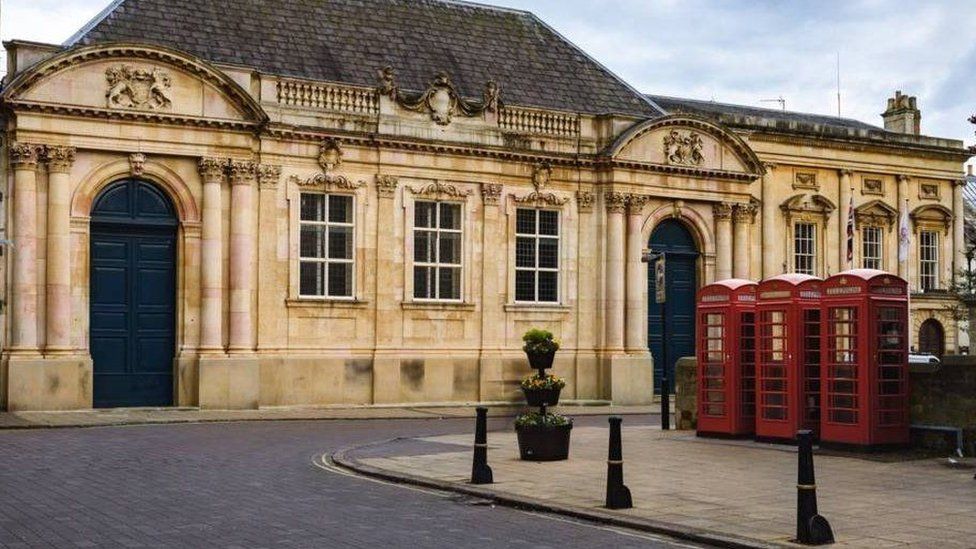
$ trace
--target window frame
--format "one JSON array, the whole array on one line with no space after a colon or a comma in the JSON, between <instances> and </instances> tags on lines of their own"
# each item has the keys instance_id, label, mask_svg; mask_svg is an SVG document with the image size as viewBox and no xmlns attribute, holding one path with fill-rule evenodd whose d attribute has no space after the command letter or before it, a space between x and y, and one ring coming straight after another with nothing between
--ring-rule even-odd
<instances>
[{"instance_id":1,"label":"window frame","mask_svg":"<svg viewBox=\"0 0 976 549\"><path fill-rule=\"evenodd\" d=\"M561 272L563 263L561 256L563 223L561 210L553 208L527 207L516 206L515 211L515 227L514 232L515 258L513 266L516 283L513 289L513 302L518 305L540 305L545 306L558 305L562 303L562 292L560 286L563 277ZM534 241L534 267L518 267L518 242L519 238L528 238ZM556 247L555 257L557 266L553 268L539 266L539 244L542 239L554 240ZM536 273L533 290L534 300L529 300L518 299L518 275L519 271ZM539 294L540 280L538 275L542 272L548 272L555 273L555 300L539 300ZM555 214L556 226L556 235L544 235L540 231L541 212L551 212ZM532 212L534 216L534 233L520 233L518 226L518 215L520 211Z\"/></svg>"},{"instance_id":2,"label":"window frame","mask_svg":"<svg viewBox=\"0 0 976 549\"><path fill-rule=\"evenodd\" d=\"M358 276L357 245L358 241L357 228L357 206L358 202L355 194L331 192L327 190L308 190L300 189L297 194L297 250L296 259L298 279L295 294L299 300L340 301L355 301L357 297L358 286L357 282ZM321 258L303 257L301 247L301 240L302 228L307 225L326 227L325 257ZM301 273L302 263L324 263L326 267L324 282L324 295L302 293L301 280ZM347 259L336 259L328 257L329 235L332 226L349 228L351 239L351 257ZM331 295L329 292L328 275L331 263L350 265L351 280L350 285L350 291L348 295ZM325 221L302 220L301 200L304 195L317 195L325 197ZM329 220L329 207L332 196L338 196L350 199L350 207L351 221L347 223L341 222L333 222Z\"/></svg>"},{"instance_id":3,"label":"window frame","mask_svg":"<svg viewBox=\"0 0 976 549\"><path fill-rule=\"evenodd\" d=\"M884 254L885 250L884 241L884 232L883 227L876 225L869 225L862 227L860 232L861 240L861 252L860 263L862 268L867 268L880 270L884 270L885 261ZM877 256L868 256L868 247L872 244L876 245ZM868 237L868 233L874 233L877 237L874 243L869 242ZM867 265L869 260L876 261L876 266L871 266Z\"/></svg>"},{"instance_id":4,"label":"window frame","mask_svg":"<svg viewBox=\"0 0 976 549\"><path fill-rule=\"evenodd\" d=\"M410 229L409 237L411 245L409 249L410 266L408 271L411 284L409 291L410 300L419 303L463 303L465 295L465 255L467 247L465 245L465 227L466 215L464 202L422 197L413 200L410 208L408 221ZM437 261L429 262L417 262L416 257L416 234L418 230L435 234L436 238L434 248L437 254ZM459 241L458 262L454 264L440 263L440 237L441 233L459 234ZM458 298L440 298L440 269L456 269L458 273ZM414 281L418 268L425 268L434 269L434 297L418 297L416 285ZM417 227L416 218L416 205L424 203L435 204L436 219L434 227ZM450 205L457 208L459 218L458 229L445 229L440 227L441 205Z\"/></svg>"},{"instance_id":5,"label":"window frame","mask_svg":"<svg viewBox=\"0 0 976 549\"><path fill-rule=\"evenodd\" d=\"M817 276L818 270L819 248L819 225L814 222L802 219L792 221L791 242L792 240L792 256L791 260L792 272ZM809 253L804 253L802 257L809 257L810 268L809 272L798 270L798 259L801 257L798 248L799 233L798 228L802 225L810 228L809 240L811 245L811 249Z\"/></svg>"},{"instance_id":6,"label":"window frame","mask_svg":"<svg viewBox=\"0 0 976 549\"><path fill-rule=\"evenodd\" d=\"M940 267L941 255L940 251L941 241L939 230L921 229L918 233L918 277L919 289L923 292L941 289L940 278ZM924 240L927 235L931 235L934 240L932 244L925 244ZM926 249L931 250L933 257L929 259L924 258ZM926 265L931 265L932 272L930 274L925 272ZM932 285L926 288L926 279L931 279Z\"/></svg>"}]
</instances>

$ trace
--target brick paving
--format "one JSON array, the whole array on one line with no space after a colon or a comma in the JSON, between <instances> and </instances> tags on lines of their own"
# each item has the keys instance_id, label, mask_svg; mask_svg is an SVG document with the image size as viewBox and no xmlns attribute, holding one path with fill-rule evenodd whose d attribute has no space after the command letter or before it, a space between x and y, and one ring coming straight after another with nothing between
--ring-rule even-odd
<instances>
[{"instance_id":1,"label":"brick paving","mask_svg":"<svg viewBox=\"0 0 976 549\"><path fill-rule=\"evenodd\" d=\"M547 463L531 463L518 460L515 436L510 427L489 434L489 459L496 483L488 487L492 492L573 510L590 511L633 519L668 523L685 531L720 534L770 544L787 544L795 532L796 454L793 448L742 442L697 439L687 432L664 432L648 426L631 426L624 420L624 477L635 501L635 509L613 512L603 509L608 428L602 427L574 427L570 461ZM976 485L971 468L950 468L946 459L885 462L852 457L817 455L815 460L820 512L830 520L840 547L903 547L976 548ZM355 461L380 470L466 486L470 474L472 434L424 438L420 442L441 445L426 454L399 451L394 443L359 455L349 453Z\"/></svg>"},{"instance_id":2,"label":"brick paving","mask_svg":"<svg viewBox=\"0 0 976 549\"><path fill-rule=\"evenodd\" d=\"M312 464L315 459L338 448L387 438L469 432L471 419L394 421L283 421L105 427L82 429L24 429L0 431L0 547L166 547L469 548L482 547L589 548L607 545L622 548L687 546L658 537L638 535L547 515L532 514L444 493L420 491L323 470ZM510 419L491 419L492 428L503 428ZM583 419L597 425L606 419Z\"/></svg>"}]
</instances>

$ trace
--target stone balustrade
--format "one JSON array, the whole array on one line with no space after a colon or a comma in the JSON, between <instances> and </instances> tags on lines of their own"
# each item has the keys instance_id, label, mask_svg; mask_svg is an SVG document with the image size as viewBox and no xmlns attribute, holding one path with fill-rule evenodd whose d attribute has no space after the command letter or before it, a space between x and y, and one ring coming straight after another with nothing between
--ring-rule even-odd
<instances>
[{"instance_id":1,"label":"stone balustrade","mask_svg":"<svg viewBox=\"0 0 976 549\"><path fill-rule=\"evenodd\" d=\"M379 109L379 101L375 90L368 88L346 86L326 83L315 83L298 80L288 80L282 79L277 82L277 91L278 103L284 105L324 110L338 112L372 115L377 114Z\"/></svg>"},{"instance_id":2,"label":"stone balustrade","mask_svg":"<svg viewBox=\"0 0 976 549\"><path fill-rule=\"evenodd\" d=\"M503 130L516 133L533 134L562 137L577 137L580 132L580 121L578 115L533 109L506 107L499 111L499 127Z\"/></svg>"}]
</instances>

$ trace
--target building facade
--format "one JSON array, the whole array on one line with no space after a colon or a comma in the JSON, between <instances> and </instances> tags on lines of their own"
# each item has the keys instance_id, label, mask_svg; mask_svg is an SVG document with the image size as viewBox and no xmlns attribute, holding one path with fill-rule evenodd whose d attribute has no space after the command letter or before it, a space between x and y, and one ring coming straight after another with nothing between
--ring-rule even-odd
<instances>
[{"instance_id":1,"label":"building facade","mask_svg":"<svg viewBox=\"0 0 976 549\"><path fill-rule=\"evenodd\" d=\"M494 401L516 398L518 380L529 372L520 351L522 333L533 326L552 330L562 342L554 372L566 378L568 399L649 403L656 383L651 357L668 344L671 358L694 353L694 291L703 283L733 277L756 279L785 272L832 273L860 265L894 271L911 280L914 337L938 324L946 351L954 352L958 333L949 286L963 259L962 142L921 136L916 100L899 94L889 100L884 129L854 121L639 94L529 13L453 2L336 1L323 3L127 0L116 2L63 46L10 41L4 91L5 301L0 399L7 410L159 405L241 408L264 406ZM669 339L664 342L643 250L668 251ZM910 258L898 261L898 223L903 214L912 222ZM846 239L850 203L856 228L853 258L848 261ZM302 22L314 22L318 32L300 32Z\"/></svg>"}]
</instances>

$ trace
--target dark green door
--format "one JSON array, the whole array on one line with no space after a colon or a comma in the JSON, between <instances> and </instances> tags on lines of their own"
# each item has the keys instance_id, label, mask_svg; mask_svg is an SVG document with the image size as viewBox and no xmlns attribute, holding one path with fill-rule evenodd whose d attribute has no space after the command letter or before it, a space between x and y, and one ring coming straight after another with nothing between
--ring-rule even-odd
<instances>
[{"instance_id":1,"label":"dark green door","mask_svg":"<svg viewBox=\"0 0 976 549\"><path fill-rule=\"evenodd\" d=\"M694 355L695 305L697 286L697 261L699 254L692 233L679 221L671 219L660 222L651 235L649 246L653 252L666 252L666 306L667 341L663 340L661 319L662 305L655 303L654 298L656 289L653 268L649 269L648 284L648 337L649 347L654 360L654 381L655 393L660 393L663 368L668 367L669 391L674 392L674 367L678 358ZM667 345L668 364L664 364L663 358L664 345Z\"/></svg>"},{"instance_id":2,"label":"dark green door","mask_svg":"<svg viewBox=\"0 0 976 549\"><path fill-rule=\"evenodd\" d=\"M173 362L175 351L175 274L177 218L167 197L151 183L138 180L124 180L109 185L96 199L92 209L91 224L90 348L94 366L94 407L137 406L169 406L173 400Z\"/></svg>"}]
</instances>

